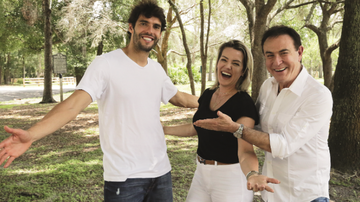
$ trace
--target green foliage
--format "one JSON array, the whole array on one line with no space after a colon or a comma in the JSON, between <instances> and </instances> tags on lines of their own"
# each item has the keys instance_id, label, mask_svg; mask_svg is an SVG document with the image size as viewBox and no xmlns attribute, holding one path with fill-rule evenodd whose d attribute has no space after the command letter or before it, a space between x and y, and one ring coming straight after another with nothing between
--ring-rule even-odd
<instances>
[{"instance_id":1,"label":"green foliage","mask_svg":"<svg viewBox=\"0 0 360 202\"><path fill-rule=\"evenodd\" d=\"M174 65L168 68L168 74L174 84L187 84L189 83L189 79L188 72L185 65L181 65L175 64ZM201 75L199 71L200 67L196 67L192 66L192 71L195 83L196 82L200 82L201 80Z\"/></svg>"},{"instance_id":2,"label":"green foliage","mask_svg":"<svg viewBox=\"0 0 360 202\"><path fill-rule=\"evenodd\" d=\"M19 84L23 84L23 79L21 78L19 79L18 79L16 83Z\"/></svg>"}]
</instances>

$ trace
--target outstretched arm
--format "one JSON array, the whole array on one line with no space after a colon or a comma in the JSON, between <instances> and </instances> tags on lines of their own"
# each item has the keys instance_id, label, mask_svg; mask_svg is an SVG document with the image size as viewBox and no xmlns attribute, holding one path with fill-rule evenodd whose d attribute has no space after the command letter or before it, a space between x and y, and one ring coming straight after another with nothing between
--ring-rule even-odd
<instances>
[{"instance_id":1,"label":"outstretched arm","mask_svg":"<svg viewBox=\"0 0 360 202\"><path fill-rule=\"evenodd\" d=\"M198 97L190 94L178 91L169 101L172 104L176 106L190 108L197 108L198 106Z\"/></svg>"},{"instance_id":2,"label":"outstretched arm","mask_svg":"<svg viewBox=\"0 0 360 202\"><path fill-rule=\"evenodd\" d=\"M197 135L197 133L193 125L194 124L183 124L185 125L171 126L163 126L164 132L167 135L179 136L186 137L193 136Z\"/></svg>"},{"instance_id":3,"label":"outstretched arm","mask_svg":"<svg viewBox=\"0 0 360 202\"><path fill-rule=\"evenodd\" d=\"M217 116L218 114L218 118L212 119L205 119L194 122L194 125L203 128L210 130L221 131L233 133L239 128L240 124L236 122L232 121L232 119L228 116L219 111L218 110ZM243 139L251 144L255 145L260 148L266 151L271 152L270 142L270 138L268 133L263 132L255 130L251 128L244 126L244 128L242 138Z\"/></svg>"},{"instance_id":4,"label":"outstretched arm","mask_svg":"<svg viewBox=\"0 0 360 202\"><path fill-rule=\"evenodd\" d=\"M67 99L57 105L39 122L26 131L25 130L17 129L10 128L5 125L4 130L12 135L0 143L0 165L2 165L6 159L8 159L4 167L8 167L14 159L18 157L26 151L30 147L33 142L42 138L52 133L60 128L67 123L72 120L85 108L92 102L90 95L86 92L81 90L77 90Z\"/></svg>"}]
</instances>

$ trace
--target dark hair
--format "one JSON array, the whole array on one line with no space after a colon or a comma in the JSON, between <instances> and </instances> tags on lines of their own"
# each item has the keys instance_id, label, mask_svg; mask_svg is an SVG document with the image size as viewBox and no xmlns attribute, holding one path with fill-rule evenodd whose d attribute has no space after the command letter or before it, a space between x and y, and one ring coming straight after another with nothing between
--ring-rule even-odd
<instances>
[{"instance_id":1,"label":"dark hair","mask_svg":"<svg viewBox=\"0 0 360 202\"><path fill-rule=\"evenodd\" d=\"M294 29L283 25L278 25L280 26L274 26L268 29L263 35L261 43L262 49L263 54L264 52L264 48L263 50L264 42L265 42L267 38L276 37L277 37L281 35L288 35L293 39L295 50L298 50L301 45L301 40L300 36Z\"/></svg>"},{"instance_id":2,"label":"dark hair","mask_svg":"<svg viewBox=\"0 0 360 202\"><path fill-rule=\"evenodd\" d=\"M161 32L165 30L166 28L166 20L163 9L157 5L156 1L152 0L141 0L132 10L127 23L132 24L132 27L135 28L135 25L140 15L144 15L147 18L155 17L159 19L161 23ZM131 34L128 30L128 34L131 38Z\"/></svg>"},{"instance_id":3,"label":"dark hair","mask_svg":"<svg viewBox=\"0 0 360 202\"><path fill-rule=\"evenodd\" d=\"M250 85L252 77L253 65L253 57L251 52L247 46L242 42L238 40L230 40L230 41L223 43L219 48L217 60L216 65L216 69L224 49L229 47L239 51L243 53L243 59L242 64L243 68L242 70L243 74L239 79L236 84L235 88L239 91L247 91ZM214 84L211 88L211 89L215 89L219 87L219 85L218 74L216 74L216 80Z\"/></svg>"}]
</instances>

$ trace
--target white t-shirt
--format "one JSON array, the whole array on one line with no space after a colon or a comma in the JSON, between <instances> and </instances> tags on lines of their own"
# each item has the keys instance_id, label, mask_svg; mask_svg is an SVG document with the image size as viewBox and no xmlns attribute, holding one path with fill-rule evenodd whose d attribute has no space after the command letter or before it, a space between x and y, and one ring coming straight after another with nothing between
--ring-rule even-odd
<instances>
[{"instance_id":1,"label":"white t-shirt","mask_svg":"<svg viewBox=\"0 0 360 202\"><path fill-rule=\"evenodd\" d=\"M77 88L86 91L91 96L93 101L97 101L99 114L99 126L101 147L104 154L103 158L104 176L104 181L124 181L128 178L149 178L158 177L165 174L171 170L170 163L167 154L167 149L163 129L160 120L160 102L166 103L177 93L177 89L172 82L163 69L160 64L148 58L148 64L144 67L140 66L132 60L120 49L96 57L87 69Z\"/></svg>"},{"instance_id":2,"label":"white t-shirt","mask_svg":"<svg viewBox=\"0 0 360 202\"><path fill-rule=\"evenodd\" d=\"M274 193L263 191L262 194L264 201L273 202L287 201L296 202L308 202L319 197L329 197L330 161L330 154L327 139L328 141L330 119L332 114L332 96L328 88L318 82L310 76L304 67L289 88L284 88L278 95L278 82L272 77L266 80L263 84L256 104L259 110L261 130L270 134L270 139L271 153L266 152L264 165L262 171L264 175L280 180L281 184L269 184L274 189Z\"/></svg>"}]
</instances>

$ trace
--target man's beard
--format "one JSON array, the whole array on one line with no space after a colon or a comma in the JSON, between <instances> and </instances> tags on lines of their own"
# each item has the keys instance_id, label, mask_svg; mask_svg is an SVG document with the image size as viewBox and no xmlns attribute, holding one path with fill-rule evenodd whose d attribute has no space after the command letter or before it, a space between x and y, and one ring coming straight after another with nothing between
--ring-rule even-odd
<instances>
[{"instance_id":1,"label":"man's beard","mask_svg":"<svg viewBox=\"0 0 360 202\"><path fill-rule=\"evenodd\" d=\"M159 40L157 37L152 37L154 38L153 42L154 42L152 46L149 47L147 46L142 45L141 41L140 41L142 37L139 35L134 31L133 36L134 34L134 44L137 49L147 52L150 52L157 44ZM148 35L151 36L153 35ZM146 35L145 33L144 35Z\"/></svg>"}]
</instances>

